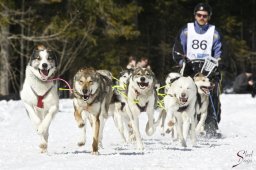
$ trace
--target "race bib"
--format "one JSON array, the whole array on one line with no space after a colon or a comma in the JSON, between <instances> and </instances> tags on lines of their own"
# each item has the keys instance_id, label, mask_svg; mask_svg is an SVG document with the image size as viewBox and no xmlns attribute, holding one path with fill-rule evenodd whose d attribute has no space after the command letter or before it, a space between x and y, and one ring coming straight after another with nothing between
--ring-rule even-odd
<instances>
[{"instance_id":1,"label":"race bib","mask_svg":"<svg viewBox=\"0 0 256 170\"><path fill-rule=\"evenodd\" d=\"M188 23L188 27L187 46L187 56L190 60L197 59L202 59L208 56L211 56L213 42L213 38L215 27L216 26L210 26L210 28L204 34L200 34L196 33L194 26L194 23Z\"/></svg>"}]
</instances>

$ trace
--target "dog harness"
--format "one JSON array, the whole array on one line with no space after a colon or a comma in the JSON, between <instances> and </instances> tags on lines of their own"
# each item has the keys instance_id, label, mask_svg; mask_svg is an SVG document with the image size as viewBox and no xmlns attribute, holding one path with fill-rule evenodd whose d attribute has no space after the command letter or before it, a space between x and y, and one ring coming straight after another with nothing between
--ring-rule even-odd
<instances>
[{"instance_id":1,"label":"dog harness","mask_svg":"<svg viewBox=\"0 0 256 170\"><path fill-rule=\"evenodd\" d=\"M45 94L41 96L37 94L33 88L31 86L31 88L33 92L37 97L38 101L37 102L37 107L40 108L44 108L44 105L43 100L46 95L47 97L47 95L53 87L53 86L48 89L50 90L47 90Z\"/></svg>"},{"instance_id":2,"label":"dog harness","mask_svg":"<svg viewBox=\"0 0 256 170\"><path fill-rule=\"evenodd\" d=\"M146 111L146 110L148 103L148 102L144 105L146 106L140 106L137 102L136 105L139 109L141 113L142 112Z\"/></svg>"},{"instance_id":3,"label":"dog harness","mask_svg":"<svg viewBox=\"0 0 256 170\"><path fill-rule=\"evenodd\" d=\"M181 112L182 112L187 109L188 105L187 106L183 106L179 107L180 108L176 111Z\"/></svg>"}]
</instances>

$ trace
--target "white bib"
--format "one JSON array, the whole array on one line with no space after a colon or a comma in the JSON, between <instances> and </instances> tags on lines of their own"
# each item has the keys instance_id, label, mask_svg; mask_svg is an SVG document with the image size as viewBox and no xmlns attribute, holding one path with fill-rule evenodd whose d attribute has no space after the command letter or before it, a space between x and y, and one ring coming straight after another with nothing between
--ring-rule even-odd
<instances>
[{"instance_id":1,"label":"white bib","mask_svg":"<svg viewBox=\"0 0 256 170\"><path fill-rule=\"evenodd\" d=\"M203 34L199 34L195 31L194 24L195 23L188 23L187 28L188 26L187 39L187 58L191 59L189 60L198 59L202 59L208 56L211 56L213 43L213 39L215 28L215 26L210 26L208 30Z\"/></svg>"}]
</instances>

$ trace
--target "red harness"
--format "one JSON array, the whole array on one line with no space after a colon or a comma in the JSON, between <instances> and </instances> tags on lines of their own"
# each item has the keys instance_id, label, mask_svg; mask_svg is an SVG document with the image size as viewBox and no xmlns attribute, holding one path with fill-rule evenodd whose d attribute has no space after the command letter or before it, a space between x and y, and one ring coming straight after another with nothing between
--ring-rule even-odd
<instances>
[{"instance_id":1,"label":"red harness","mask_svg":"<svg viewBox=\"0 0 256 170\"><path fill-rule=\"evenodd\" d=\"M51 88L50 87L48 91L47 89L47 92L43 95L41 96L36 93L32 87L31 88L33 92L37 97L37 107L40 108L44 108L44 105L43 100L45 96L49 93L53 86Z\"/></svg>"}]
</instances>

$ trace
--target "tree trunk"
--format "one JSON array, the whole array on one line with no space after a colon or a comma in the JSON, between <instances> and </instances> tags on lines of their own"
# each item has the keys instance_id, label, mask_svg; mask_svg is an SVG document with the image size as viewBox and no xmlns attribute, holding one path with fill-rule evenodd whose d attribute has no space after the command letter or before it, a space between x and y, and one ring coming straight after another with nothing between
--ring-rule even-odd
<instances>
[{"instance_id":1,"label":"tree trunk","mask_svg":"<svg viewBox=\"0 0 256 170\"><path fill-rule=\"evenodd\" d=\"M1 25L0 28L0 95L8 95L9 93L9 76L8 76L10 71L9 68L9 60L8 62L9 56L9 45L8 41L9 27L8 25Z\"/></svg>"}]
</instances>

